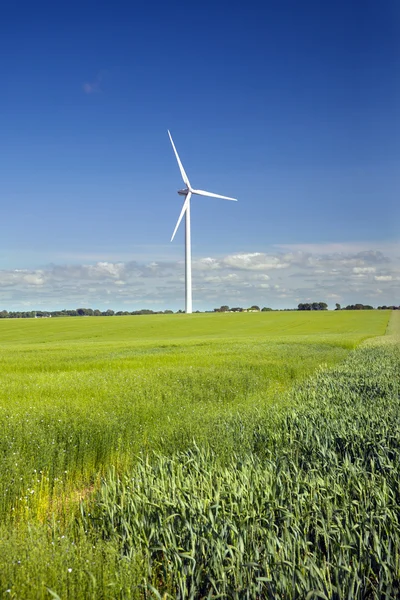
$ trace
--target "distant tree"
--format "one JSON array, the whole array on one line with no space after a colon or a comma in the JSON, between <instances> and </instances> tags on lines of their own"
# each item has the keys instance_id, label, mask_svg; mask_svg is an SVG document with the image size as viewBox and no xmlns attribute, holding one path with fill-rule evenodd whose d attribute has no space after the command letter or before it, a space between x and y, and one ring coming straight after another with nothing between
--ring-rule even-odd
<instances>
[{"instance_id":1,"label":"distant tree","mask_svg":"<svg viewBox=\"0 0 400 600\"><path fill-rule=\"evenodd\" d=\"M264 307L260 310L263 312L272 311L273 309L268 307Z\"/></svg>"},{"instance_id":2,"label":"distant tree","mask_svg":"<svg viewBox=\"0 0 400 600\"><path fill-rule=\"evenodd\" d=\"M315 302L311 303L300 303L298 306L298 310L327 310L328 305L326 303L322 302Z\"/></svg>"},{"instance_id":3,"label":"distant tree","mask_svg":"<svg viewBox=\"0 0 400 600\"><path fill-rule=\"evenodd\" d=\"M335 306L337 307L334 309L338 311L341 310L341 305L338 303L336 303Z\"/></svg>"},{"instance_id":4,"label":"distant tree","mask_svg":"<svg viewBox=\"0 0 400 600\"><path fill-rule=\"evenodd\" d=\"M308 303L300 303L298 306L298 310L312 310L312 305Z\"/></svg>"},{"instance_id":5,"label":"distant tree","mask_svg":"<svg viewBox=\"0 0 400 600\"><path fill-rule=\"evenodd\" d=\"M235 307L230 309L232 313L233 312L243 312L243 308L241 307Z\"/></svg>"},{"instance_id":6,"label":"distant tree","mask_svg":"<svg viewBox=\"0 0 400 600\"><path fill-rule=\"evenodd\" d=\"M229 311L229 306L227 305L222 305L219 310L219 312L225 312Z\"/></svg>"},{"instance_id":7,"label":"distant tree","mask_svg":"<svg viewBox=\"0 0 400 600\"><path fill-rule=\"evenodd\" d=\"M360 303L358 303L354 305L350 305L346 306L346 310L373 310L373 307L370 305L364 305ZM381 307L384 308L391 308L389 307Z\"/></svg>"},{"instance_id":8,"label":"distant tree","mask_svg":"<svg viewBox=\"0 0 400 600\"><path fill-rule=\"evenodd\" d=\"M173 311L168 309L169 310L166 310L165 309L164 314L173 314Z\"/></svg>"},{"instance_id":9,"label":"distant tree","mask_svg":"<svg viewBox=\"0 0 400 600\"><path fill-rule=\"evenodd\" d=\"M260 311L260 307L256 305L252 305L254 306L251 306L249 310L258 311Z\"/></svg>"}]
</instances>

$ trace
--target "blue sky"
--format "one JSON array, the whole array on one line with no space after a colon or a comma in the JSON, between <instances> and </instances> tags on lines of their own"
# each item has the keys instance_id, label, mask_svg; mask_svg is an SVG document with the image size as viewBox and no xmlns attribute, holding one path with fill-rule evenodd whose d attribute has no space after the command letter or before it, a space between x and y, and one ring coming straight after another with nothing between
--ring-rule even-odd
<instances>
[{"instance_id":1,"label":"blue sky","mask_svg":"<svg viewBox=\"0 0 400 600\"><path fill-rule=\"evenodd\" d=\"M400 5L397 0L361 0L333 2L284 0L277 2L136 2L33 3L24 1L0 8L0 196L3 208L0 226L0 308L59 308L85 306L131 310L144 307L176 310L184 305L183 274L184 241L182 228L171 245L169 240L182 205L176 190L183 185L166 131L170 129L188 175L195 186L239 198L238 204L196 197L192 202L193 278L194 309L209 309L222 304L292 307L300 302L324 300L333 308L335 303L367 302L374 305L400 303L399 191L400 187Z\"/></svg>"}]
</instances>

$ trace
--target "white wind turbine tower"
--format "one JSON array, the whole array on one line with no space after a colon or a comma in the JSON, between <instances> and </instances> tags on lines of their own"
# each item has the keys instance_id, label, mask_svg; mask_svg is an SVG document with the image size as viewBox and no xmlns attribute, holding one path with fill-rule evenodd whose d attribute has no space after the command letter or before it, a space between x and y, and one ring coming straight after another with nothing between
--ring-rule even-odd
<instances>
[{"instance_id":1,"label":"white wind turbine tower","mask_svg":"<svg viewBox=\"0 0 400 600\"><path fill-rule=\"evenodd\" d=\"M187 188L178 191L178 195L185 196L185 200L182 209L171 238L172 242L182 219L185 213L185 313L192 313L192 282L191 259L191 240L190 217L190 201L192 195L206 196L228 200L237 201L237 199L205 191L192 188L186 173L180 159L169 130L167 131L176 157L183 180Z\"/></svg>"}]
</instances>

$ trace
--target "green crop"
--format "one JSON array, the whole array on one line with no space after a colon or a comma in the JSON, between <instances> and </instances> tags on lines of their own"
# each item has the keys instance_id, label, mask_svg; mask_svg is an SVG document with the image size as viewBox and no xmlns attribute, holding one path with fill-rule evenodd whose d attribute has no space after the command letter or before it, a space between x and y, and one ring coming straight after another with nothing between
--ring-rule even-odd
<instances>
[{"instance_id":1,"label":"green crop","mask_svg":"<svg viewBox=\"0 0 400 600\"><path fill-rule=\"evenodd\" d=\"M400 535L399 492L400 468L398 459L400 447L400 348L395 339L391 344L372 345L355 351L345 363L329 372L322 371L293 391L295 408L289 410L276 433L258 452L233 456L231 463L222 466L213 452L197 448L169 457L158 455L144 459L133 470L121 477L113 469L104 480L94 502L83 508L85 525L101 533L102 539L118 542L122 556L140 556L146 568L144 579L149 590L175 598L279 598L397 598L400 593Z\"/></svg>"},{"instance_id":2,"label":"green crop","mask_svg":"<svg viewBox=\"0 0 400 600\"><path fill-rule=\"evenodd\" d=\"M1 471L0 488L0 592L11 598L263 598L396 598L399 592L398 456L399 378L398 313L393 313L388 334L352 349L365 339L385 333L389 312L290 313L174 316L73 319L1 323L0 378Z\"/></svg>"}]
</instances>

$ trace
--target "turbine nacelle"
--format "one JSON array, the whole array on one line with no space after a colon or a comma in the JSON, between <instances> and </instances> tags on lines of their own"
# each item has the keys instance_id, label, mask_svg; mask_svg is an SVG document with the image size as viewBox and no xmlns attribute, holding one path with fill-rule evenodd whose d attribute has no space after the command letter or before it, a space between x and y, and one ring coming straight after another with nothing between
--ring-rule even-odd
<instances>
[{"instance_id":1,"label":"turbine nacelle","mask_svg":"<svg viewBox=\"0 0 400 600\"><path fill-rule=\"evenodd\" d=\"M189 189L188 188L179 190L178 191L177 193L182 196L187 196L189 192Z\"/></svg>"}]
</instances>

